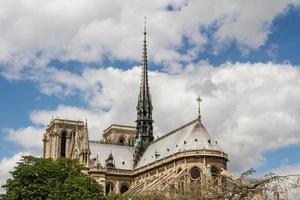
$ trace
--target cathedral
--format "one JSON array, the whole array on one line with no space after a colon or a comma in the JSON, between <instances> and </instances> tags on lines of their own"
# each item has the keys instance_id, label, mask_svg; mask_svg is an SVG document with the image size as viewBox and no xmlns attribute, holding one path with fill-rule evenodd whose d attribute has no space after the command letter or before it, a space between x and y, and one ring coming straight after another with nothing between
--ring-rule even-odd
<instances>
[{"instance_id":1,"label":"cathedral","mask_svg":"<svg viewBox=\"0 0 300 200\"><path fill-rule=\"evenodd\" d=\"M154 191L158 190L162 191L170 189L185 190L185 183L200 180L203 176L210 177L214 184L222 184L222 180L221 175L231 175L227 170L228 155L222 150L217 141L212 138L202 123L200 111L200 98L197 99L199 103L199 109L197 118L179 127L175 127L170 132L166 133L161 137L154 139L153 133L152 104L148 79L148 71L146 33L146 27L144 31L143 52L143 56L141 74L141 80L136 109L137 113L136 122L136 126L130 126L117 124L113 124L103 131L103 139L96 141L89 140L88 125L87 121L77 121L66 119L52 119L46 129L43 139L43 157L55 159L61 157L79 159L86 169L86 173L102 185L106 194L113 191L119 193L141 193L145 191Z\"/></svg>"}]
</instances>

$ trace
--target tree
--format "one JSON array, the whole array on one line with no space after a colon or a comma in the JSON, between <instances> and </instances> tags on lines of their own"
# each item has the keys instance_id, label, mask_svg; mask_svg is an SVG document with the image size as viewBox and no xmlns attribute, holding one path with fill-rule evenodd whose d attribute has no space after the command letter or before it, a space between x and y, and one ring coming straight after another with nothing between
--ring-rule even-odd
<instances>
[{"instance_id":1,"label":"tree","mask_svg":"<svg viewBox=\"0 0 300 200\"><path fill-rule=\"evenodd\" d=\"M112 192L110 193L107 195L106 194L106 199L104 200L131 200L124 195L113 192Z\"/></svg>"},{"instance_id":2,"label":"tree","mask_svg":"<svg viewBox=\"0 0 300 200\"><path fill-rule=\"evenodd\" d=\"M12 178L7 180L6 184L2 186L6 191L6 194L2 195L0 199L7 200L25 200L29 199L44 200L55 200L64 199L69 200L74 199L83 200L98 200L104 198L102 187L92 178L87 176L82 172L84 167L76 160L65 158L60 158L56 160L40 158L36 158L31 156L24 156L15 168L15 169L12 173Z\"/></svg>"}]
</instances>

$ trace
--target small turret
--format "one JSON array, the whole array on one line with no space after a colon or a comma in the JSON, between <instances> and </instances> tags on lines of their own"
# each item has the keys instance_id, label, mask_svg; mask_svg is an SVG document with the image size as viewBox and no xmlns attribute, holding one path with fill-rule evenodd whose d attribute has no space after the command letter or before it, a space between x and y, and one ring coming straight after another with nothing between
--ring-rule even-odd
<instances>
[{"instance_id":1,"label":"small turret","mask_svg":"<svg viewBox=\"0 0 300 200\"><path fill-rule=\"evenodd\" d=\"M91 154L89 146L88 128L88 124L87 119L86 117L85 126L84 124L83 139L83 148L82 150L83 162L85 166L89 166L90 162L90 156Z\"/></svg>"},{"instance_id":2,"label":"small turret","mask_svg":"<svg viewBox=\"0 0 300 200\"><path fill-rule=\"evenodd\" d=\"M112 153L110 153L108 158L106 160L106 167L109 168L115 168L114 161L114 159Z\"/></svg>"}]
</instances>

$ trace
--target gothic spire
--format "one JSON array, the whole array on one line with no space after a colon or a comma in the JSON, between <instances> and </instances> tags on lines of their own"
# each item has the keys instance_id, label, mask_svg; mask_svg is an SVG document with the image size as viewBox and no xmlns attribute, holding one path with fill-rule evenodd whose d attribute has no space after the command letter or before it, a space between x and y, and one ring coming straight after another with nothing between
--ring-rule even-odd
<instances>
[{"instance_id":1,"label":"gothic spire","mask_svg":"<svg viewBox=\"0 0 300 200\"><path fill-rule=\"evenodd\" d=\"M137 121L136 119L137 126L136 141L139 137L141 140L141 145L138 145L143 149L149 143L153 141L153 129L152 110L153 110L149 88L148 77L148 71L147 50L147 43L146 39L147 34L146 29L146 18L145 16L144 32L143 51L142 64L142 68L141 81L139 94L138 98L137 109Z\"/></svg>"}]
</instances>

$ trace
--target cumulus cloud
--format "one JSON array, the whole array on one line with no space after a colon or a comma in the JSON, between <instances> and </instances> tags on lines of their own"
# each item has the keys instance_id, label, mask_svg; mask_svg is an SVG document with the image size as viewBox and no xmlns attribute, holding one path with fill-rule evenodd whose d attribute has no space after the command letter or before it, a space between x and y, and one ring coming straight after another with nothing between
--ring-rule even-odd
<instances>
[{"instance_id":1,"label":"cumulus cloud","mask_svg":"<svg viewBox=\"0 0 300 200\"><path fill-rule=\"evenodd\" d=\"M300 163L295 163L297 164L291 164L281 165L281 166L277 168L272 170L275 173L279 175L284 175L282 176L289 175L296 175L294 174L300 175Z\"/></svg>"},{"instance_id":2,"label":"cumulus cloud","mask_svg":"<svg viewBox=\"0 0 300 200\"><path fill-rule=\"evenodd\" d=\"M43 132L45 132L45 129L43 128L39 128L28 126L30 127L25 128L15 129L4 129L4 133L6 134L6 139L10 140L11 141L16 142L22 146L28 149L42 148L42 140Z\"/></svg>"},{"instance_id":3,"label":"cumulus cloud","mask_svg":"<svg viewBox=\"0 0 300 200\"><path fill-rule=\"evenodd\" d=\"M255 49L263 45L267 39L273 21L277 16L286 12L291 5L300 5L298 0L259 1L245 1L227 0L197 1L181 0L173 1L169 0L161 1L128 1L114 0L109 2L76 0L71 2L66 0L58 0L43 2L36 0L25 1L17 0L2 0L0 11L0 62L1 74L7 78L17 78L22 79L30 71L35 72L48 65L51 60L56 59L62 61L74 60L82 62L100 62L106 59L128 60L135 61L140 60L140 49L131 47L137 47L141 44L143 17L148 15L149 21L149 48L153 53L151 58L154 62L161 63L177 71L182 61L187 62L193 61L208 42L207 30L212 27L216 31L212 33L212 42L217 50L235 41L243 49ZM180 52L180 48L189 45L186 53Z\"/></svg>"}]
</instances>

